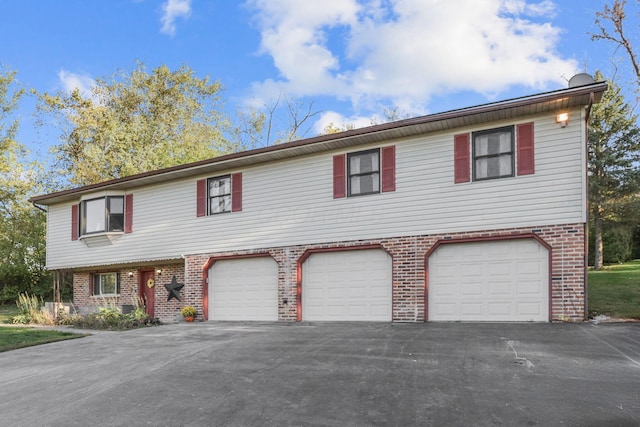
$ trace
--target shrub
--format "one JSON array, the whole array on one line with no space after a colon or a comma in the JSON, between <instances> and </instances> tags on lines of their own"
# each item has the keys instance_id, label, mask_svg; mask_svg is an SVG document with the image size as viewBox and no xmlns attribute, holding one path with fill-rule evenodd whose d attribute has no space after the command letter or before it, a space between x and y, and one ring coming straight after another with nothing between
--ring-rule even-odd
<instances>
[{"instance_id":1,"label":"shrub","mask_svg":"<svg viewBox=\"0 0 640 427\"><path fill-rule=\"evenodd\" d=\"M71 324L76 327L88 329L109 330L124 330L148 326L153 326L161 324L159 320L155 318L150 318L146 313L138 298L134 302L135 309L131 313L123 314L120 308L116 305L114 300L104 300L101 307L99 307L98 312L84 316L78 316L73 319Z\"/></svg>"},{"instance_id":2,"label":"shrub","mask_svg":"<svg viewBox=\"0 0 640 427\"><path fill-rule=\"evenodd\" d=\"M14 324L29 324L52 325L54 324L54 320L49 312L41 310L44 305L43 299L35 295L30 295L27 293L21 293L16 301L19 311L19 313L11 319Z\"/></svg>"},{"instance_id":3,"label":"shrub","mask_svg":"<svg viewBox=\"0 0 640 427\"><path fill-rule=\"evenodd\" d=\"M57 324L62 325L75 325L75 323L79 321L82 317L82 316L76 313L71 314L67 314L64 310L60 310L59 314L58 315Z\"/></svg>"}]
</instances>

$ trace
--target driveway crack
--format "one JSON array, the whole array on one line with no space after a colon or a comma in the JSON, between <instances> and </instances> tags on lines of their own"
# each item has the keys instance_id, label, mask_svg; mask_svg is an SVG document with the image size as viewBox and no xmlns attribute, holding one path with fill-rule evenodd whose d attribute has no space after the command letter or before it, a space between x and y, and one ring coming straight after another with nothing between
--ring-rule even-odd
<instances>
[{"instance_id":1,"label":"driveway crack","mask_svg":"<svg viewBox=\"0 0 640 427\"><path fill-rule=\"evenodd\" d=\"M533 373L535 369L535 364L525 357L519 356L515 346L521 342L515 341L507 340L507 344L514 354L514 363L524 366L531 372Z\"/></svg>"}]
</instances>

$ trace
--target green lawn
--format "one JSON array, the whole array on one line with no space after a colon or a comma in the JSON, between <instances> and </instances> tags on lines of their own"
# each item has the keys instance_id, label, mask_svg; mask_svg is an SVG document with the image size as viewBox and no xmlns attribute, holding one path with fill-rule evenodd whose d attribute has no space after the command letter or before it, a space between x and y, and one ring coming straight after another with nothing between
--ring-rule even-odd
<instances>
[{"instance_id":1,"label":"green lawn","mask_svg":"<svg viewBox=\"0 0 640 427\"><path fill-rule=\"evenodd\" d=\"M86 335L73 333L23 327L6 327L0 327L0 352L47 343L82 337Z\"/></svg>"},{"instance_id":2,"label":"green lawn","mask_svg":"<svg viewBox=\"0 0 640 427\"><path fill-rule=\"evenodd\" d=\"M635 260L627 263L608 266L599 271L589 270L588 275L588 290L589 312L590 318L599 315L606 315L615 318L629 318L640 319L640 260Z\"/></svg>"},{"instance_id":3,"label":"green lawn","mask_svg":"<svg viewBox=\"0 0 640 427\"><path fill-rule=\"evenodd\" d=\"M11 324L12 317L18 314L18 308L16 304L0 304L0 324Z\"/></svg>"}]
</instances>

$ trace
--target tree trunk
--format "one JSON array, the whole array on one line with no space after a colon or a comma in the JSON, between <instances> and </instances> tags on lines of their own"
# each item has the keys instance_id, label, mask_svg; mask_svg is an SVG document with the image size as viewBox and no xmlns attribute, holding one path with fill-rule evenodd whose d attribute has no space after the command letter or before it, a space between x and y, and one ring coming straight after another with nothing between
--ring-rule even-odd
<instances>
[{"instance_id":1,"label":"tree trunk","mask_svg":"<svg viewBox=\"0 0 640 427\"><path fill-rule=\"evenodd\" d=\"M594 240L595 238L594 247L594 269L598 270L602 269L603 265L603 249L602 226L602 220L599 206L594 209L593 215L594 225Z\"/></svg>"}]
</instances>

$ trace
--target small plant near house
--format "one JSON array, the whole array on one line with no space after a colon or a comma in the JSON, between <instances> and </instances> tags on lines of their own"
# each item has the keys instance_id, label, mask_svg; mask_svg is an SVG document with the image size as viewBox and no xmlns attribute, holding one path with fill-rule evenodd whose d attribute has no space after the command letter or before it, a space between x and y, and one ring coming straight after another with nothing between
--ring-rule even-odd
<instances>
[{"instance_id":1,"label":"small plant near house","mask_svg":"<svg viewBox=\"0 0 640 427\"><path fill-rule=\"evenodd\" d=\"M131 314L133 318L137 320L141 320L148 319L149 317L146 312L145 310L144 301L141 296L137 296L133 298L134 310Z\"/></svg>"},{"instance_id":2,"label":"small plant near house","mask_svg":"<svg viewBox=\"0 0 640 427\"><path fill-rule=\"evenodd\" d=\"M63 310L61 310L58 315L57 324L60 325L72 326L82 318L82 316L76 313L72 313L68 314Z\"/></svg>"},{"instance_id":3,"label":"small plant near house","mask_svg":"<svg viewBox=\"0 0 640 427\"><path fill-rule=\"evenodd\" d=\"M103 300L102 306L98 308L98 312L77 318L72 323L75 327L88 329L109 330L124 330L137 328L145 326L153 326L161 324L157 318L150 318L146 313L139 299L134 299L134 310L130 313L124 314L119 306L117 306L115 300Z\"/></svg>"},{"instance_id":4,"label":"small plant near house","mask_svg":"<svg viewBox=\"0 0 640 427\"><path fill-rule=\"evenodd\" d=\"M12 323L17 324L27 324L50 325L54 325L54 319L48 311L43 311L44 301L36 295L30 295L27 293L21 293L16 302L19 312L12 319Z\"/></svg>"},{"instance_id":5,"label":"small plant near house","mask_svg":"<svg viewBox=\"0 0 640 427\"><path fill-rule=\"evenodd\" d=\"M181 310L181 314L185 319L187 321L193 321L195 318L197 312L196 308L190 305L186 305L188 306L184 306Z\"/></svg>"}]
</instances>

